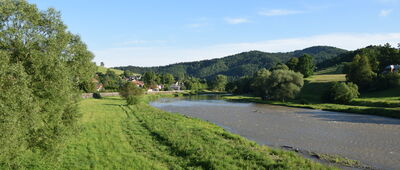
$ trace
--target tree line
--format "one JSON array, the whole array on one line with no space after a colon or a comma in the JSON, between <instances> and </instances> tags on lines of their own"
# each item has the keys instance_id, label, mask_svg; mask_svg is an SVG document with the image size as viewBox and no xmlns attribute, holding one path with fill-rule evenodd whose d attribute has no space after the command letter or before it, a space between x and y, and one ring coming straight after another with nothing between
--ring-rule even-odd
<instances>
[{"instance_id":1,"label":"tree line","mask_svg":"<svg viewBox=\"0 0 400 170\"><path fill-rule=\"evenodd\" d=\"M259 70L252 76L245 76L233 81L229 82L226 87L226 90L235 94L252 94L260 97L265 100L268 99L277 100L281 100L292 99L296 97L297 93L299 93L301 89L304 84L304 77L308 77L312 75L314 71L315 67L312 55L305 54L298 58L296 57L291 58L286 64L280 63L277 64L268 70L265 68Z\"/></svg>"},{"instance_id":2,"label":"tree line","mask_svg":"<svg viewBox=\"0 0 400 170\"><path fill-rule=\"evenodd\" d=\"M251 76L259 70L263 68L270 69L278 63L286 63L290 58L302 56L304 54L308 54L314 56L314 64L319 68L319 64L327 60L347 52L348 51L334 47L322 46L314 46L306 49L283 53L270 53L258 51L253 51L245 52L221 58L191 62L180 63L157 67L138 67L134 66L116 67L116 69L125 70L129 70L136 73L143 74L146 72L169 73L177 77L184 75L204 79L210 80L219 74L227 76L229 80L239 78L243 76Z\"/></svg>"}]
</instances>

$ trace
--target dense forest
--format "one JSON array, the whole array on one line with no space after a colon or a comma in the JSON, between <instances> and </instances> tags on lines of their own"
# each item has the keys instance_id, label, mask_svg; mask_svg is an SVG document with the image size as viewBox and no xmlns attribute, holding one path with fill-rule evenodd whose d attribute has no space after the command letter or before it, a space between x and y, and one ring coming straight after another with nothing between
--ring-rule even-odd
<instances>
[{"instance_id":1,"label":"dense forest","mask_svg":"<svg viewBox=\"0 0 400 170\"><path fill-rule=\"evenodd\" d=\"M219 74L227 75L229 79L252 75L262 68L271 68L278 63L286 63L291 57L299 57L304 54L308 54L314 57L315 64L318 66L325 61L346 53L347 51L342 49L326 46L314 46L312 47L291 52L281 53L270 53L258 51L253 51L245 52L221 58L215 59L191 62L173 64L165 66L155 67L140 67L134 66L116 67L116 69L127 70L142 74L146 72L167 73L173 74L175 77L194 76L192 77L210 79Z\"/></svg>"}]
</instances>

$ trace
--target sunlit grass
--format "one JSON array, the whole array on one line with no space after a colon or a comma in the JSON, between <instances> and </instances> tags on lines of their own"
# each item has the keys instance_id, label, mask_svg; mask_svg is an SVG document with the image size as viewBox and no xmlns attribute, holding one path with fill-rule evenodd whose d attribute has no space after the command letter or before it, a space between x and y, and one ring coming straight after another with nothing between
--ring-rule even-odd
<instances>
[{"instance_id":1,"label":"sunlit grass","mask_svg":"<svg viewBox=\"0 0 400 170\"><path fill-rule=\"evenodd\" d=\"M108 69L111 69L109 70L113 71L118 75L124 74L123 73L123 71L121 70L109 68L103 67L101 66L97 66L97 72L100 72L104 74L106 73Z\"/></svg>"},{"instance_id":2,"label":"sunlit grass","mask_svg":"<svg viewBox=\"0 0 400 170\"><path fill-rule=\"evenodd\" d=\"M83 115L80 121L81 132L68 141L62 157L62 169L69 169L333 169L304 158L293 152L273 149L259 145L240 136L230 133L211 123L177 114L173 114L151 107L144 102L138 105L127 107L124 101L117 97L99 99L86 99L79 104Z\"/></svg>"}]
</instances>

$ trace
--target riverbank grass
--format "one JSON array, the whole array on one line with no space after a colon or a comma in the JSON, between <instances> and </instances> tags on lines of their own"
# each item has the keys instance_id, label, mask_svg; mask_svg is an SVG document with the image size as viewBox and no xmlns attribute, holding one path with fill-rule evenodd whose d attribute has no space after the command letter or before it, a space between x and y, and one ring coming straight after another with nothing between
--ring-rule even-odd
<instances>
[{"instance_id":1,"label":"riverbank grass","mask_svg":"<svg viewBox=\"0 0 400 170\"><path fill-rule=\"evenodd\" d=\"M144 102L129 107L125 105L125 101L118 97L106 97L102 99L85 99L79 104L83 116L80 120L81 132L68 141L60 163L61 169L334 169L304 158L295 153L261 146L240 136L230 133L211 123L177 114L169 113L152 107Z\"/></svg>"},{"instance_id":2,"label":"riverbank grass","mask_svg":"<svg viewBox=\"0 0 400 170\"><path fill-rule=\"evenodd\" d=\"M235 101L246 101L260 103L280 105L294 107L308 108L331 111L345 112L361 114L375 115L396 118L400 118L400 88L389 89L376 92L366 92L362 93L360 98L354 99L350 104L341 104L327 103L323 102L322 98L325 92L329 88L329 84L333 82L341 82L345 81L345 74L323 74L319 75L315 75L305 79L305 83L297 99L284 102L278 101L265 101L258 97L242 95L236 96L225 96L224 99Z\"/></svg>"}]
</instances>

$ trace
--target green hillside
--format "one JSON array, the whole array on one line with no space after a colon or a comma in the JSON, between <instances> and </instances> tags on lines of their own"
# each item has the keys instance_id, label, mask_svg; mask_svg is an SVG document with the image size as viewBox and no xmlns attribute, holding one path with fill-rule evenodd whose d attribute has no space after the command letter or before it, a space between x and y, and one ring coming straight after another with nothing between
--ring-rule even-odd
<instances>
[{"instance_id":1,"label":"green hillside","mask_svg":"<svg viewBox=\"0 0 400 170\"><path fill-rule=\"evenodd\" d=\"M97 72L100 72L104 74L106 73L108 69L111 69L109 70L113 71L118 75L124 74L123 73L123 71L118 69L110 68L108 68L101 66L97 66Z\"/></svg>"},{"instance_id":2,"label":"green hillside","mask_svg":"<svg viewBox=\"0 0 400 170\"><path fill-rule=\"evenodd\" d=\"M251 75L262 68L270 68L277 63L284 63L292 57L299 57L304 54L309 54L313 56L317 65L327 60L348 52L345 50L327 46L314 46L306 49L283 53L271 53L256 51L245 52L221 58L209 60L181 63L157 67L138 67L134 66L116 67L116 69L125 70L129 70L136 73L142 73L151 71L161 73L170 73L176 76L180 76L183 74L200 78L210 78L218 74L223 74L231 77L239 77L249 75Z\"/></svg>"}]
</instances>

